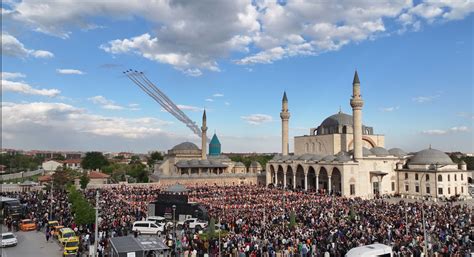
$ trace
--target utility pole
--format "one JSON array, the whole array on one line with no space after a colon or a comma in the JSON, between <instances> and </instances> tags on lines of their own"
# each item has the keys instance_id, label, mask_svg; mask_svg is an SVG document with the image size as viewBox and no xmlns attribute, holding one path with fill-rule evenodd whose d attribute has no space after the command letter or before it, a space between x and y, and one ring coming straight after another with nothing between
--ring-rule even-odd
<instances>
[{"instance_id":1,"label":"utility pole","mask_svg":"<svg viewBox=\"0 0 474 257\"><path fill-rule=\"evenodd\" d=\"M54 179L51 175L52 180L51 178L50 198L50 215L49 220L51 221L53 218L52 210L53 208L53 191L54 183Z\"/></svg>"},{"instance_id":2,"label":"utility pole","mask_svg":"<svg viewBox=\"0 0 474 257\"><path fill-rule=\"evenodd\" d=\"M220 257L221 255L221 239L220 235L221 227L222 226L221 223L221 219L219 216L219 224L218 239L218 256Z\"/></svg>"},{"instance_id":3,"label":"utility pole","mask_svg":"<svg viewBox=\"0 0 474 257\"><path fill-rule=\"evenodd\" d=\"M96 194L96 199L95 216L95 232L94 249L94 256L98 256L98 221L99 199L99 192L97 189Z\"/></svg>"}]
</instances>

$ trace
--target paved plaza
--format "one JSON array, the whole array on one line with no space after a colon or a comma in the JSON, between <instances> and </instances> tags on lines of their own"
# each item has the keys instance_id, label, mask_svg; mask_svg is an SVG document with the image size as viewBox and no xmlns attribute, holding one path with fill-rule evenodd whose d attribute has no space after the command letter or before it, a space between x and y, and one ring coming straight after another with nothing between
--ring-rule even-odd
<instances>
[{"instance_id":1,"label":"paved plaza","mask_svg":"<svg viewBox=\"0 0 474 257\"><path fill-rule=\"evenodd\" d=\"M57 241L53 240L46 242L45 235L43 232L38 232L34 231L26 232L19 231L14 233L17 237L18 241L18 245L13 247L1 248L1 257L57 257L61 256L62 251Z\"/></svg>"}]
</instances>

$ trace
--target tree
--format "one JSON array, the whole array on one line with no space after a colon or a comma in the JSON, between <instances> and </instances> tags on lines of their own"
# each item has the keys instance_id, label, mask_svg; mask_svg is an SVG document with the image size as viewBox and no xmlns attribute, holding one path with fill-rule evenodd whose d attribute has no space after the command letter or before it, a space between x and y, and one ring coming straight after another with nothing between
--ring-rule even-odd
<instances>
[{"instance_id":1,"label":"tree","mask_svg":"<svg viewBox=\"0 0 474 257\"><path fill-rule=\"evenodd\" d=\"M89 182L90 182L90 178L88 177L86 173L84 173L80 178L80 183L81 189L86 189Z\"/></svg>"},{"instance_id":2,"label":"tree","mask_svg":"<svg viewBox=\"0 0 474 257\"><path fill-rule=\"evenodd\" d=\"M130 165L137 164L141 164L141 162L139 156L135 155L133 156L132 156L130 161L129 163Z\"/></svg>"},{"instance_id":3,"label":"tree","mask_svg":"<svg viewBox=\"0 0 474 257\"><path fill-rule=\"evenodd\" d=\"M296 216L294 211L293 210L290 214L290 225L289 223L290 229L293 229L296 225Z\"/></svg>"},{"instance_id":4,"label":"tree","mask_svg":"<svg viewBox=\"0 0 474 257\"><path fill-rule=\"evenodd\" d=\"M157 161L160 161L164 159L163 155L159 152L157 151L153 151L155 152L152 152L148 158L147 163L149 166L153 166Z\"/></svg>"},{"instance_id":5,"label":"tree","mask_svg":"<svg viewBox=\"0 0 474 257\"><path fill-rule=\"evenodd\" d=\"M57 167L59 168L53 173L52 178L54 188L63 189L68 185L73 183L73 178L72 174L69 169L65 169L61 167Z\"/></svg>"},{"instance_id":6,"label":"tree","mask_svg":"<svg viewBox=\"0 0 474 257\"><path fill-rule=\"evenodd\" d=\"M72 206L72 210L75 218L75 222L79 225L89 225L95 223L95 211L91 204L90 204L80 192L78 192L74 186L68 186L68 199Z\"/></svg>"},{"instance_id":7,"label":"tree","mask_svg":"<svg viewBox=\"0 0 474 257\"><path fill-rule=\"evenodd\" d=\"M107 160L101 152L87 152L84 158L81 162L81 166L85 169L90 169L92 170L97 169L101 169L109 164L108 160Z\"/></svg>"}]
</instances>

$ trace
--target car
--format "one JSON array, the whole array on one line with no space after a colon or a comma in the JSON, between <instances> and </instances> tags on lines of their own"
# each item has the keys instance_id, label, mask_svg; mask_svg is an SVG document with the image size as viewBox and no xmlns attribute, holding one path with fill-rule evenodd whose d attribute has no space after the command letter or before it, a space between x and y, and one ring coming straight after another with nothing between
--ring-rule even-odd
<instances>
[{"instance_id":1,"label":"car","mask_svg":"<svg viewBox=\"0 0 474 257\"><path fill-rule=\"evenodd\" d=\"M20 221L19 227L21 231L32 231L36 230L37 226L35 222L33 220L29 219L24 219Z\"/></svg>"},{"instance_id":2,"label":"car","mask_svg":"<svg viewBox=\"0 0 474 257\"><path fill-rule=\"evenodd\" d=\"M56 225L58 226L53 226L51 230L53 231L53 237L57 237L59 234L60 229L64 228L64 226L60 225Z\"/></svg>"},{"instance_id":3,"label":"car","mask_svg":"<svg viewBox=\"0 0 474 257\"><path fill-rule=\"evenodd\" d=\"M160 232L164 232L164 224L159 225L152 221L137 221L135 222L134 222L132 227L132 231L137 232L139 233L137 234L154 234L158 235L162 233Z\"/></svg>"},{"instance_id":4,"label":"car","mask_svg":"<svg viewBox=\"0 0 474 257\"><path fill-rule=\"evenodd\" d=\"M76 235L74 231L70 228L60 228L58 232L58 241L62 244L64 245L68 240L76 237Z\"/></svg>"},{"instance_id":5,"label":"car","mask_svg":"<svg viewBox=\"0 0 474 257\"><path fill-rule=\"evenodd\" d=\"M2 233L1 243L1 247L17 246L18 241L16 237L13 233L9 232L5 233Z\"/></svg>"},{"instance_id":6,"label":"car","mask_svg":"<svg viewBox=\"0 0 474 257\"><path fill-rule=\"evenodd\" d=\"M178 222L177 225L178 228L181 228L186 225L187 227L188 228L193 229L200 230L207 227L208 226L208 222L206 221L202 221L196 218L189 218L185 220Z\"/></svg>"},{"instance_id":7,"label":"car","mask_svg":"<svg viewBox=\"0 0 474 257\"><path fill-rule=\"evenodd\" d=\"M79 247L79 241L78 237L74 236L69 238L64 241L63 256L64 257L68 257L77 256L78 251Z\"/></svg>"},{"instance_id":8,"label":"car","mask_svg":"<svg viewBox=\"0 0 474 257\"><path fill-rule=\"evenodd\" d=\"M168 229L173 227L173 222L169 221L166 220L166 218L159 216L149 216L145 219L148 221L151 221L160 226L163 225Z\"/></svg>"},{"instance_id":9,"label":"car","mask_svg":"<svg viewBox=\"0 0 474 257\"><path fill-rule=\"evenodd\" d=\"M47 227L51 228L50 229L54 227L59 225L59 222L55 220L51 220L53 221L48 221Z\"/></svg>"}]
</instances>

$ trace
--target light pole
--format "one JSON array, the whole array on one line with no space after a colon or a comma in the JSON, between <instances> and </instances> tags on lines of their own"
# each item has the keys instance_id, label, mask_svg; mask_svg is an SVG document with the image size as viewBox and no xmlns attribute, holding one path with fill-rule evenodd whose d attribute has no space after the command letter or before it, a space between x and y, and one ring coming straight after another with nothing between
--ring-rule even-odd
<instances>
[{"instance_id":1,"label":"light pole","mask_svg":"<svg viewBox=\"0 0 474 257\"><path fill-rule=\"evenodd\" d=\"M54 179L51 175L51 181L50 196L50 216L49 220L51 221L53 218L52 210L53 208L53 191Z\"/></svg>"},{"instance_id":2,"label":"light pole","mask_svg":"<svg viewBox=\"0 0 474 257\"><path fill-rule=\"evenodd\" d=\"M95 216L95 230L94 251L94 256L98 256L98 251L97 253L98 245L98 221L99 199L99 192L97 189L96 194L96 199Z\"/></svg>"},{"instance_id":3,"label":"light pole","mask_svg":"<svg viewBox=\"0 0 474 257\"><path fill-rule=\"evenodd\" d=\"M221 255L221 241L220 241L221 239L220 234L222 224L221 226L221 220L219 217L219 223L218 238L218 256L220 257Z\"/></svg>"},{"instance_id":4,"label":"light pole","mask_svg":"<svg viewBox=\"0 0 474 257\"><path fill-rule=\"evenodd\" d=\"M176 205L172 205L173 215L174 231L174 235L175 245L174 250L175 252L175 256L177 256L177 244L176 227L176 221L175 217Z\"/></svg>"},{"instance_id":5,"label":"light pole","mask_svg":"<svg viewBox=\"0 0 474 257\"><path fill-rule=\"evenodd\" d=\"M422 229L423 227L424 242L423 253L424 251L424 256L427 256L428 252L428 241L426 230L425 218L424 213L424 203L423 192L423 188L421 187L421 183L423 180L426 174L425 171L421 177L420 184L420 192L422 204L421 208L422 214L422 220L423 224ZM425 185L426 187L426 182Z\"/></svg>"}]
</instances>

